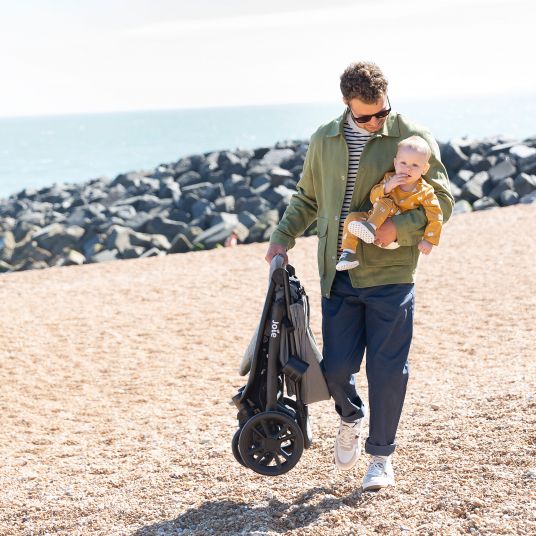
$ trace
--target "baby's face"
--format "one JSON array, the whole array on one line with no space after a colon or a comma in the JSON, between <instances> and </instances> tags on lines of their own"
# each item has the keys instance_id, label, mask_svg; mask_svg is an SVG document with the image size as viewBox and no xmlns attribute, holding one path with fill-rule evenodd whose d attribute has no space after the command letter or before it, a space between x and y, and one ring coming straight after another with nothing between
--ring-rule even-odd
<instances>
[{"instance_id":1,"label":"baby's face","mask_svg":"<svg viewBox=\"0 0 536 536\"><path fill-rule=\"evenodd\" d=\"M412 182L417 180L428 171L429 167L427 158L425 154L419 151L406 147L400 147L394 160L394 166L397 174L405 174L408 178L408 182Z\"/></svg>"}]
</instances>

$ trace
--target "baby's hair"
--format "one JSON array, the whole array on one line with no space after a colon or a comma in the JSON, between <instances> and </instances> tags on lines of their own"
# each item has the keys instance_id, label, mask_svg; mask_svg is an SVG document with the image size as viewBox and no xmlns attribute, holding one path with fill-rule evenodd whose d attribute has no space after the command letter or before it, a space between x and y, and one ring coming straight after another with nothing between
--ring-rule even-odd
<instances>
[{"instance_id":1,"label":"baby's hair","mask_svg":"<svg viewBox=\"0 0 536 536\"><path fill-rule=\"evenodd\" d=\"M429 159L431 155L431 149L427 142L421 137L416 135L413 135L403 140L398 143L398 148L406 148L425 154L427 159Z\"/></svg>"}]
</instances>

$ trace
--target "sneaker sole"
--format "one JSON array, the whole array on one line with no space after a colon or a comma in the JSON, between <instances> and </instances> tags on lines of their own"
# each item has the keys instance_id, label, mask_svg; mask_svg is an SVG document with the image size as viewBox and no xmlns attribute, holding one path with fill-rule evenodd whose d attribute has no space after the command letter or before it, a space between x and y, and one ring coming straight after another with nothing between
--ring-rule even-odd
<instances>
[{"instance_id":1,"label":"sneaker sole","mask_svg":"<svg viewBox=\"0 0 536 536\"><path fill-rule=\"evenodd\" d=\"M369 230L362 222L354 222L356 221L348 223L348 231L350 232L365 242L369 244L374 242L375 238L374 233Z\"/></svg>"},{"instance_id":2,"label":"sneaker sole","mask_svg":"<svg viewBox=\"0 0 536 536\"><path fill-rule=\"evenodd\" d=\"M335 454L334 458L336 467L340 470L347 471L353 469L357 463L360 455L361 453L361 442L360 440L358 448L356 451L355 458L351 460L351 461L344 464L338 460L337 456Z\"/></svg>"},{"instance_id":3,"label":"sneaker sole","mask_svg":"<svg viewBox=\"0 0 536 536\"><path fill-rule=\"evenodd\" d=\"M390 486L394 486L394 481L393 483L389 483L384 485L377 484L373 484L366 487L364 487L362 486L363 491L378 491L378 490L386 488Z\"/></svg>"},{"instance_id":4,"label":"sneaker sole","mask_svg":"<svg viewBox=\"0 0 536 536\"><path fill-rule=\"evenodd\" d=\"M359 261L354 261L356 262L339 262L336 266L336 270L339 271L343 271L352 269L359 266Z\"/></svg>"}]
</instances>

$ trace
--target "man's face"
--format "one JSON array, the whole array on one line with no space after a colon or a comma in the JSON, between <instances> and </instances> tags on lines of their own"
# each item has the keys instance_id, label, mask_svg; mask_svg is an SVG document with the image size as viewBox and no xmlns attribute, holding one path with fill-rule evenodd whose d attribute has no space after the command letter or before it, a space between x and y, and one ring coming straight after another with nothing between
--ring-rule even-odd
<instances>
[{"instance_id":1,"label":"man's face","mask_svg":"<svg viewBox=\"0 0 536 536\"><path fill-rule=\"evenodd\" d=\"M353 98L344 102L349 107L352 114L355 118L359 118L362 116L370 116L389 108L387 100L387 96L382 96L377 102L370 104L364 102L357 98ZM365 123L355 123L360 127L371 133L379 132L383 126L388 116L382 118L372 117Z\"/></svg>"},{"instance_id":2,"label":"man's face","mask_svg":"<svg viewBox=\"0 0 536 536\"><path fill-rule=\"evenodd\" d=\"M406 184L415 182L428 171L429 167L427 155L408 147L400 147L394 160L394 166L397 174L403 174L407 176L407 180Z\"/></svg>"}]
</instances>

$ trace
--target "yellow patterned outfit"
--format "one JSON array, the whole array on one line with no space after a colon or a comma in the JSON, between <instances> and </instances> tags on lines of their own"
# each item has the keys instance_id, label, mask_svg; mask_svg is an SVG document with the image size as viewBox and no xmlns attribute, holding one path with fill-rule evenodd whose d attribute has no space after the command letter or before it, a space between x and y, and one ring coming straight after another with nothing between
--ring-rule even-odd
<instances>
[{"instance_id":1,"label":"yellow patterned outfit","mask_svg":"<svg viewBox=\"0 0 536 536\"><path fill-rule=\"evenodd\" d=\"M356 252L358 237L348 231L348 224L353 221L364 221L367 215L366 221L374 225L378 229L387 218L413 209L419 206L423 206L428 222L422 238L434 245L438 246L443 220L443 215L437 198L434 192L434 188L421 177L411 191L406 192L397 186L389 193L385 194L385 184L396 172L387 172L379 183L372 188L370 195L370 199L373 205L372 209L366 214L362 212L350 212L345 220L342 241L342 249Z\"/></svg>"}]
</instances>

